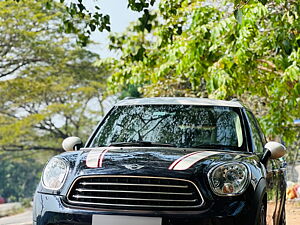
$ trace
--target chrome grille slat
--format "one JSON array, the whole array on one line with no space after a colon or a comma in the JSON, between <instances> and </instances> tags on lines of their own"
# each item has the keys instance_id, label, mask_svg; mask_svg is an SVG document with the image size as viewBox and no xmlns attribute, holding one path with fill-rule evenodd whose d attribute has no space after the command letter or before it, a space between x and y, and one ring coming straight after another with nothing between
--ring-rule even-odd
<instances>
[{"instance_id":1,"label":"chrome grille slat","mask_svg":"<svg viewBox=\"0 0 300 225\"><path fill-rule=\"evenodd\" d=\"M192 210L201 207L204 203L202 196L197 186L192 182L188 180L174 178L160 177L131 176L119 175L99 175L97 176L84 176L76 179L68 192L66 200L68 204L81 207L119 209L128 209L175 210L181 210L179 209Z\"/></svg>"},{"instance_id":2,"label":"chrome grille slat","mask_svg":"<svg viewBox=\"0 0 300 225\"><path fill-rule=\"evenodd\" d=\"M180 200L168 199L170 200L166 199L149 199L143 198L145 199L141 198L124 198L108 197L102 197L88 196L78 195L74 195L71 197L78 198L85 198L89 199L87 198L96 199L102 199L117 200L121 200L138 201L167 201L184 202L193 202L197 201L197 199L187 200Z\"/></svg>"},{"instance_id":3,"label":"chrome grille slat","mask_svg":"<svg viewBox=\"0 0 300 225\"><path fill-rule=\"evenodd\" d=\"M89 189L79 188L75 190L79 192L105 192L110 193L114 192L121 193L129 193L146 194L153 194L153 192L145 191L134 191L118 190L101 190ZM155 194L172 195L193 195L193 193L189 192L185 193L175 192L155 192Z\"/></svg>"},{"instance_id":4,"label":"chrome grille slat","mask_svg":"<svg viewBox=\"0 0 300 225\"><path fill-rule=\"evenodd\" d=\"M153 187L166 187L183 188L188 188L188 186L171 185L160 185L152 184L154 185L148 184L136 184L120 183L94 183L84 182L79 184L86 185L103 185L120 186L136 186Z\"/></svg>"},{"instance_id":5,"label":"chrome grille slat","mask_svg":"<svg viewBox=\"0 0 300 225\"><path fill-rule=\"evenodd\" d=\"M160 206L152 205L142 205L124 204L120 204L117 206L124 207L131 207L142 208L140 207L149 208L162 208L179 209L184 209L199 208L199 206L198 205L192 206L175 206L159 205ZM116 205L114 204L99 203L87 202L82 202L79 204L83 205L87 205L102 206L100 207L107 206L112 207ZM75 204L78 202L74 201L68 201L71 203Z\"/></svg>"}]
</instances>

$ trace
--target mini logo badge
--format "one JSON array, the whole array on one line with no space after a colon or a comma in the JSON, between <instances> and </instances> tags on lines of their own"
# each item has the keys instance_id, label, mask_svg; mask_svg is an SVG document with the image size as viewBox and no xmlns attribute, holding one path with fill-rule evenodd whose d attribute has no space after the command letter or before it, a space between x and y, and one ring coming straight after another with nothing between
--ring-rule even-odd
<instances>
[{"instance_id":1,"label":"mini logo badge","mask_svg":"<svg viewBox=\"0 0 300 225\"><path fill-rule=\"evenodd\" d=\"M127 164L125 165L124 166L124 167L130 170L138 170L144 167L145 166L143 166L136 164Z\"/></svg>"}]
</instances>

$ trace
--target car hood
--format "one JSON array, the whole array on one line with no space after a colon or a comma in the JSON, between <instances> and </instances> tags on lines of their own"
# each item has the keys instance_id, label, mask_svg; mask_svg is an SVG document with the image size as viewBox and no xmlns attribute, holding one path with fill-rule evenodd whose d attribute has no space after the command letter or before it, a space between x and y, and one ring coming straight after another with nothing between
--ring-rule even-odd
<instances>
[{"instance_id":1,"label":"car hood","mask_svg":"<svg viewBox=\"0 0 300 225\"><path fill-rule=\"evenodd\" d=\"M251 155L244 152L237 152L212 149L188 149L168 147L105 147L100 148L85 148L78 152L77 153L77 160L73 167L76 171L76 175L107 174L141 174L145 175L169 173L172 171L180 173L191 173L191 170L201 170L212 166L217 163L227 161L244 161L251 157Z\"/></svg>"}]
</instances>

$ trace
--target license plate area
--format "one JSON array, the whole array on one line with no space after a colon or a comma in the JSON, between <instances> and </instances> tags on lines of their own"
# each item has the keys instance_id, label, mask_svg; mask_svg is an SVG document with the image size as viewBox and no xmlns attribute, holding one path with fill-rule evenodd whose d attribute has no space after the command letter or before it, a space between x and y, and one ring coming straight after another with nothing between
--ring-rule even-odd
<instances>
[{"instance_id":1,"label":"license plate area","mask_svg":"<svg viewBox=\"0 0 300 225\"><path fill-rule=\"evenodd\" d=\"M162 218L160 217L146 217L130 216L126 216L108 215L93 215L92 221L92 225L161 225L162 223Z\"/></svg>"}]
</instances>

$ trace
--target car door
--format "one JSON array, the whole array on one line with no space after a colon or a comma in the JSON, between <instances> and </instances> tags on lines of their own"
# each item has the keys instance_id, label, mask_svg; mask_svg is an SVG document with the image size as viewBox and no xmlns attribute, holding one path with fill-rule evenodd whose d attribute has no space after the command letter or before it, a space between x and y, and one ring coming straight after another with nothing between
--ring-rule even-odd
<instances>
[{"instance_id":1,"label":"car door","mask_svg":"<svg viewBox=\"0 0 300 225\"><path fill-rule=\"evenodd\" d=\"M278 187L278 166L276 162L276 160L269 160L265 166L266 167L267 175L266 179L267 181L267 216L266 220L268 225L277 225L277 215L279 198ZM254 116L251 112L247 111L247 114L249 121L251 131L251 135L253 146L253 151L260 156L262 156L265 150L263 146L267 143L264 136L260 129L259 125Z\"/></svg>"}]
</instances>

